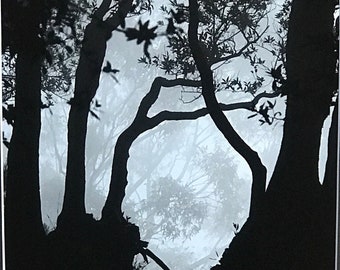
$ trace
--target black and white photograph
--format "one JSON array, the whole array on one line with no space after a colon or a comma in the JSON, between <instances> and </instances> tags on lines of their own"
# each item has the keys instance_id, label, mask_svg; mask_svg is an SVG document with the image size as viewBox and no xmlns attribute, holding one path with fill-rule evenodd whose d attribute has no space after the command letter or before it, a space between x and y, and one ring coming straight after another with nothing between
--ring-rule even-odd
<instances>
[{"instance_id":1,"label":"black and white photograph","mask_svg":"<svg viewBox=\"0 0 340 270\"><path fill-rule=\"evenodd\" d=\"M1 0L2 94L1 159L1 269L8 270L340 270L339 245L339 99L339 2L331 0Z\"/></svg>"}]
</instances>

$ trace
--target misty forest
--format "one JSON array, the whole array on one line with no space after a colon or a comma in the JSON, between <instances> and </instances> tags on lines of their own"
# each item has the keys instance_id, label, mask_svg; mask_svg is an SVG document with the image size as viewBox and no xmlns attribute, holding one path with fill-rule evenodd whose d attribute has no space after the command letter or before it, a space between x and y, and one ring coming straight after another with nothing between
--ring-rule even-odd
<instances>
[{"instance_id":1,"label":"misty forest","mask_svg":"<svg viewBox=\"0 0 340 270\"><path fill-rule=\"evenodd\" d=\"M2 147L5 260L7 270L37 269L126 270L138 269L289 270L332 270L335 266L338 113L338 3L332 0L104 0L2 0L1 4L2 14Z\"/></svg>"}]
</instances>

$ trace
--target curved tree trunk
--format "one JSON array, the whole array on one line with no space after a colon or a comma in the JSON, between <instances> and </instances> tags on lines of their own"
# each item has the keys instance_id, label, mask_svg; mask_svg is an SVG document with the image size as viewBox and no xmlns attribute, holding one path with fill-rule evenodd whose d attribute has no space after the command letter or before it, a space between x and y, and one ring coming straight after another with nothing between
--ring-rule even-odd
<instances>
[{"instance_id":1,"label":"curved tree trunk","mask_svg":"<svg viewBox=\"0 0 340 270\"><path fill-rule=\"evenodd\" d=\"M199 23L198 8L198 4L197 0L189 1L190 5L190 14L188 36L189 34L189 45L193 55L196 65L201 77L202 85L202 93L208 112L216 126L230 144L246 161L252 173L252 192L250 210L250 215L253 215L257 213L265 192L266 176L266 169L259 157L257 153L248 146L234 129L225 115L216 98L215 93L215 87L213 81L213 74L210 66L208 63L207 57L201 47L197 35Z\"/></svg>"},{"instance_id":2,"label":"curved tree trunk","mask_svg":"<svg viewBox=\"0 0 340 270\"><path fill-rule=\"evenodd\" d=\"M320 250L324 250L327 246L319 229L324 225L323 216L324 207L331 198L323 196L318 177L318 165L321 131L324 121L328 114L334 89L332 87L335 76L335 62L332 32L334 4L332 0L322 1L293 0L289 24L287 52L287 69L288 85L287 106L283 137L280 152L272 178L266 192L261 214L254 219L250 217L240 232L234 239L225 253L221 261L221 265L213 269L304 269L334 269L328 259L320 255Z\"/></svg>"},{"instance_id":3,"label":"curved tree trunk","mask_svg":"<svg viewBox=\"0 0 340 270\"><path fill-rule=\"evenodd\" d=\"M207 113L204 109L193 112L173 112L163 111L150 118L148 117L148 113L151 107L157 100L162 87L173 87L178 85L199 87L200 82L196 81L181 79L168 80L161 77L156 77L153 82L150 90L142 100L139 107L136 115L132 123L119 137L116 144L114 152L109 193L102 212L102 220L114 222L124 221L121 208L125 193L125 189L128 183L127 176L128 175L127 166L130 148L135 139L144 132L157 126L161 123L167 120L175 120L196 119L199 117L203 116Z\"/></svg>"}]
</instances>

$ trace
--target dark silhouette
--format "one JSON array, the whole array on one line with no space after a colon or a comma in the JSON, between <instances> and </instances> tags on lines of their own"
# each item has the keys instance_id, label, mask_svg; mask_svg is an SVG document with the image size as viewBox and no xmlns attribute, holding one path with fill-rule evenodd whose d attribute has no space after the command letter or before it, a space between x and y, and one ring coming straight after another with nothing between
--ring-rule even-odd
<instances>
[{"instance_id":1,"label":"dark silhouette","mask_svg":"<svg viewBox=\"0 0 340 270\"><path fill-rule=\"evenodd\" d=\"M337 77L335 65L336 57L334 51L333 23L334 1L305 1L293 1L289 24L287 50L287 108L281 149L272 178L267 189L264 189L265 172L260 162L248 155L244 156L253 173L252 203L248 220L225 252L220 262L214 269L333 269L335 264L335 189L329 191L329 185L335 187L336 179L335 171L336 161L333 151L337 148L334 135L337 124L337 107L335 108L329 142L331 146L323 185L320 184L318 177L318 163L321 131L324 120L328 116L332 97L336 89L332 87ZM242 144L230 128L230 125L218 106L215 98L212 72L197 39L197 31L199 20L197 14L198 7L197 0L191 0L190 5L189 41L202 81L202 91L209 113L217 126L234 148L241 148ZM271 70L272 75L277 77L279 69ZM263 173L255 174L258 170Z\"/></svg>"},{"instance_id":2,"label":"dark silhouette","mask_svg":"<svg viewBox=\"0 0 340 270\"><path fill-rule=\"evenodd\" d=\"M42 76L45 72L44 61L51 65L53 56L46 50L49 44L63 43L47 30L48 10L56 8L59 12L55 22L71 24L75 19L67 12L70 1L29 1L27 6L22 2L3 0L5 22L3 45L15 58L15 116L8 117L9 109L4 108L6 120L14 126L9 148L6 181L5 219L6 231L6 269L107 269L132 270L134 255L141 254L146 262L151 257L163 270L169 267L148 248L148 243L141 239L138 226L132 224L122 211L122 205L128 180L127 164L132 143L143 133L166 121L193 120L208 114L230 145L247 161L252 173L250 216L242 228L234 224L237 234L214 269L283 269L332 269L334 265L337 133L338 109L335 105L328 143L328 156L323 184L318 180L318 164L321 130L325 119L328 115L337 84L336 61L333 32L334 3L330 0L293 0L289 24L288 41L286 50L287 60L268 71L274 80L272 93L255 93L262 84L261 78L244 88L238 79L224 81L227 87L241 89L253 93L253 101L230 104L219 103L216 98L216 85L213 78L212 65L242 56L250 60L253 68L262 61L253 56L257 50L253 47L264 33L256 32L260 21L266 15L267 1L256 1L249 5L247 0L231 4L226 27L215 9L209 9L209 2L190 0L188 8L177 4L168 13L166 34L173 49L184 48L180 53L166 54L161 62L153 61L149 49L152 40L157 39L156 26L149 29L149 21L138 23L138 29L124 27L127 14L138 14L134 0L115 1L104 0L94 12L85 30L76 72L74 97L68 102L71 107L68 122L68 153L64 201L56 230L46 236L41 219L39 184L39 154L40 110L49 106L41 103ZM89 114L101 119L89 108L98 88L101 72L108 73L117 82L115 65L107 61L103 68L107 40L120 25L128 40L137 40L137 44L144 43L142 63L158 65L168 74L176 76L176 79L155 78L149 91L142 100L132 123L119 137L115 147L109 193L99 222L85 212L85 144ZM276 103L269 101L255 109L261 98L271 98L279 95L287 95L287 106L281 150L269 185L266 190L266 169L258 155L236 132L223 111L238 109L248 110L262 117L261 124L272 124L274 120L268 114ZM177 86L196 88L199 96L203 96L206 107L188 112L162 111L150 118L147 114L159 96L161 89ZM216 28L222 31L210 40L204 33L198 33L200 20L210 23L221 22ZM223 37L223 29L228 29L233 23L245 40L243 46L237 47L233 36ZM137 1L141 9L147 9L151 1ZM178 25L189 22L188 36ZM46 35L51 43L45 44L41 35ZM71 54L74 49L65 45L65 50ZM199 72L200 80L191 79ZM243 6L242 13L236 6ZM101 107L96 100L95 107ZM173 65L173 56L177 59ZM198 10L200 5L204 12Z\"/></svg>"}]
</instances>

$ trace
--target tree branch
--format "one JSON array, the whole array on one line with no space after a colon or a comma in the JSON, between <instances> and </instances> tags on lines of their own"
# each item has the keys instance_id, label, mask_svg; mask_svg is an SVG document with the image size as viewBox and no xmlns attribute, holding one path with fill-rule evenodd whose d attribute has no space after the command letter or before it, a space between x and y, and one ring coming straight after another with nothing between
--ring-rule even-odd
<instances>
[{"instance_id":1,"label":"tree branch","mask_svg":"<svg viewBox=\"0 0 340 270\"><path fill-rule=\"evenodd\" d=\"M234 129L222 111L218 104L215 94L215 88L213 82L213 75L207 60L207 58L204 54L199 44L197 33L199 23L198 12L198 5L197 0L189 0L189 10L190 14L189 21L189 45L199 72L201 76L202 92L203 97L207 106L207 109L212 119L217 127L235 150L246 160L252 172L253 181L250 211L251 216L257 209L261 202L265 192L266 172L266 168L262 163L257 153L248 146Z\"/></svg>"},{"instance_id":2,"label":"tree branch","mask_svg":"<svg viewBox=\"0 0 340 270\"><path fill-rule=\"evenodd\" d=\"M248 39L244 34L242 31L240 31L243 35L246 40L247 41L245 45L238 50L238 51L233 54L223 57L216 59L212 62L212 65L223 61L225 62L229 61L234 58L241 56L244 51L251 45L257 42L263 35L267 30L269 27L268 25L263 32L257 36L254 40L250 40L250 42Z\"/></svg>"},{"instance_id":3,"label":"tree branch","mask_svg":"<svg viewBox=\"0 0 340 270\"><path fill-rule=\"evenodd\" d=\"M93 17L98 19L99 20L103 20L103 18L108 11L110 7L112 0L103 0L99 7L95 12L93 16Z\"/></svg>"},{"instance_id":4,"label":"tree branch","mask_svg":"<svg viewBox=\"0 0 340 270\"><path fill-rule=\"evenodd\" d=\"M112 172L109 194L102 212L102 218L116 218L116 220L120 220L121 214L121 204L125 194L125 189L128 183L127 178L127 163L129 156L129 149L136 138L146 131L154 128L164 121L177 120L194 120L206 115L210 112L207 108L203 108L190 112L177 112L163 111L150 118L147 115L152 105L155 103L159 96L161 88L164 87L168 88L178 86L197 87L201 87L201 81L190 80L186 79L175 79L171 80L161 77L156 77L153 82L149 92L145 96L142 100L132 123L119 137L116 144ZM251 101L231 104L221 104L217 103L217 107L221 110L247 109L253 111L257 102L264 97L270 97L277 96L279 93L261 93ZM264 193L265 177L264 179L263 186L260 186ZM249 151L244 154L249 155Z\"/></svg>"},{"instance_id":5,"label":"tree branch","mask_svg":"<svg viewBox=\"0 0 340 270\"><path fill-rule=\"evenodd\" d=\"M116 29L125 19L127 15L131 9L132 8L133 0L124 0L120 1L118 9L116 13L111 17L105 20L105 22L109 28L110 31L112 31Z\"/></svg>"},{"instance_id":6,"label":"tree branch","mask_svg":"<svg viewBox=\"0 0 340 270\"><path fill-rule=\"evenodd\" d=\"M146 117L148 112L151 107L156 101L159 95L162 86L163 87L169 88L171 87L180 86L195 87L199 87L201 83L200 81L191 80L178 78L178 79L169 80L165 78L161 77L156 77L153 82L150 90L147 94L142 100L139 108L137 114L137 116L142 116Z\"/></svg>"},{"instance_id":7,"label":"tree branch","mask_svg":"<svg viewBox=\"0 0 340 270\"><path fill-rule=\"evenodd\" d=\"M180 112L168 111L164 110L151 118L155 123L153 125L157 125L164 121L179 120L194 120L207 115L209 113L207 108L201 108L191 112ZM239 109L244 109L254 111L257 104L261 98L270 98L277 97L280 93L277 92L273 93L268 93L264 92L254 97L253 101L244 102L240 102L231 104L217 103L222 111L229 111Z\"/></svg>"},{"instance_id":8,"label":"tree branch","mask_svg":"<svg viewBox=\"0 0 340 270\"><path fill-rule=\"evenodd\" d=\"M147 249L144 249L147 256L148 256L154 260L163 270L170 270L170 268L158 257L150 250L146 248Z\"/></svg>"}]
</instances>

